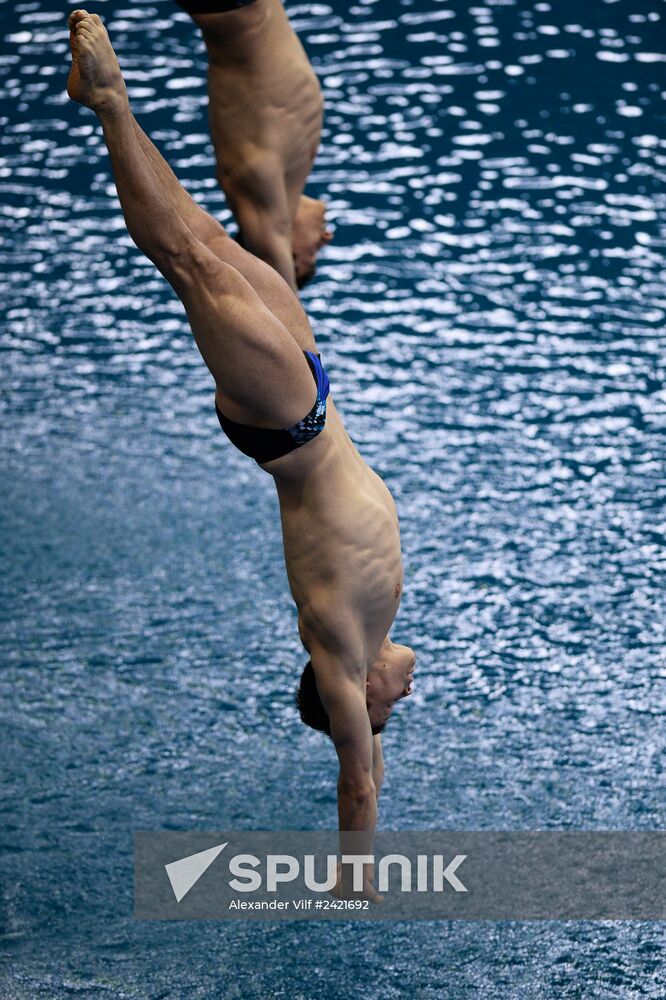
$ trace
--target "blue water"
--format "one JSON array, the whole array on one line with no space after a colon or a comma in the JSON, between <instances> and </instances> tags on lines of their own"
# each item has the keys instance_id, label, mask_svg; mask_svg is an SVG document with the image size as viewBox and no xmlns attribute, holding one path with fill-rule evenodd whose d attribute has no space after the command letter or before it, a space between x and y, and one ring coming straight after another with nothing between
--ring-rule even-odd
<instances>
[{"instance_id":1,"label":"blue water","mask_svg":"<svg viewBox=\"0 0 666 1000\"><path fill-rule=\"evenodd\" d=\"M664 827L664 560L666 151L663 5L654 0L456 3L336 0L287 8L326 90L326 127L309 192L326 198L336 234L304 299L328 366L337 403L361 452L391 486L402 518L407 587L394 634L419 652L418 683L386 731L387 775L379 823L391 829L651 829ZM329 746L297 721L291 695L303 660L287 590L272 482L225 441L216 425L209 377L198 357L178 301L125 233L96 119L66 100L65 6L51 1L0 5L0 262L3 268L1 554L2 998L280 998L312 1000L347 998L663 998L664 926L638 923L152 924L132 921L132 833L136 829L331 828L335 822L335 763ZM230 216L215 183L205 115L205 60L187 16L163 0L149 4L97 3L117 47L138 117L196 198L225 222Z\"/></svg>"}]
</instances>

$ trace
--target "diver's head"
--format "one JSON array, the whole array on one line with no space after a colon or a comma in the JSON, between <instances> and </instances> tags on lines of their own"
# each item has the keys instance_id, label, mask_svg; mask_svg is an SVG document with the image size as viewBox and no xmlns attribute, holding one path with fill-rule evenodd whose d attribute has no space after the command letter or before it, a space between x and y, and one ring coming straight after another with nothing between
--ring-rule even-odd
<instances>
[{"instance_id":1,"label":"diver's head","mask_svg":"<svg viewBox=\"0 0 666 1000\"><path fill-rule=\"evenodd\" d=\"M372 666L368 671L366 683L366 701L372 728L385 725L398 701L411 694L416 658L414 651L409 647L393 643L387 636Z\"/></svg>"},{"instance_id":2,"label":"diver's head","mask_svg":"<svg viewBox=\"0 0 666 1000\"><path fill-rule=\"evenodd\" d=\"M377 736L383 730L396 702L411 693L416 656L409 647L394 644L387 639L367 676L366 685L366 701L372 733ZM305 665L296 695L296 702L302 721L311 728L323 732L330 737L329 717L321 701L311 660Z\"/></svg>"},{"instance_id":3,"label":"diver's head","mask_svg":"<svg viewBox=\"0 0 666 1000\"><path fill-rule=\"evenodd\" d=\"M301 676L300 684L295 696L296 703L302 721L311 728L323 732L331 738L329 717L321 701L317 687L316 680L311 659L306 664ZM384 729L384 724L374 726L371 720L372 734L377 735Z\"/></svg>"},{"instance_id":4,"label":"diver's head","mask_svg":"<svg viewBox=\"0 0 666 1000\"><path fill-rule=\"evenodd\" d=\"M301 195L292 227L292 247L297 287L301 288L314 276L318 251L332 239L332 234L326 227L326 206L323 201L311 198L305 195Z\"/></svg>"}]
</instances>

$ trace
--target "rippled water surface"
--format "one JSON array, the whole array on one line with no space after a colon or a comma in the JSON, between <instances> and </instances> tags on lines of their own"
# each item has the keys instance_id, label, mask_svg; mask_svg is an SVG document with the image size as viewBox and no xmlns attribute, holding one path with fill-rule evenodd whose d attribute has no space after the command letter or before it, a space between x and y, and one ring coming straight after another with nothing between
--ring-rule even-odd
<instances>
[{"instance_id":1,"label":"rippled water surface","mask_svg":"<svg viewBox=\"0 0 666 1000\"><path fill-rule=\"evenodd\" d=\"M407 591L393 635L417 648L420 664L415 692L387 728L382 826L441 829L655 828L664 826L664 513L666 154L664 138L664 6L656 0L450 3L388 0L347 5L337 0L287 8L326 90L326 128L309 191L327 199L336 234L304 299L326 359L336 400L361 451L392 487L402 518ZM131 921L131 837L134 829L327 828L335 823L335 767L330 748L297 721L291 695L303 658L287 591L272 483L221 437L212 406L211 384L192 343L180 304L126 235L96 120L64 97L67 44L61 3L0 3L0 258L3 270L2 367L2 734L3 997L283 998L655 998L663 996L663 931L657 924L150 924ZM138 117L194 196L225 222L230 216L215 182L206 122L205 60L187 16L163 0L147 4L98 3L118 50Z\"/></svg>"}]
</instances>

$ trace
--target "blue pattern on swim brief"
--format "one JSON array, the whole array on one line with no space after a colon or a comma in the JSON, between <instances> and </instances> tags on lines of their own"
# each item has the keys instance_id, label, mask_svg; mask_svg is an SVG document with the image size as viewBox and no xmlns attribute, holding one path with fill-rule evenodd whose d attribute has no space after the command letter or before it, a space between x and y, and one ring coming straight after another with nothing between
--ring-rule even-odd
<instances>
[{"instance_id":1,"label":"blue pattern on swim brief","mask_svg":"<svg viewBox=\"0 0 666 1000\"><path fill-rule=\"evenodd\" d=\"M288 429L290 435L297 444L303 444L315 437L324 429L326 417L326 400L330 391L329 380L318 355L307 350L305 353L308 358L316 376L317 388L317 398L310 412L299 422Z\"/></svg>"}]
</instances>

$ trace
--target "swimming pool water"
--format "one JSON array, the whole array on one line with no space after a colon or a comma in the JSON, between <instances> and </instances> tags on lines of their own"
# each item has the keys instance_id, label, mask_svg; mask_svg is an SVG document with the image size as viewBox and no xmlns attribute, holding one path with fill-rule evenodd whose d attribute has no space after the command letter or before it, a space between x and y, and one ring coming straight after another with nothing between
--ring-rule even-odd
<instances>
[{"instance_id":1,"label":"swimming pool water","mask_svg":"<svg viewBox=\"0 0 666 1000\"><path fill-rule=\"evenodd\" d=\"M395 494L402 520L406 594L393 634L418 650L414 696L398 708L385 737L387 773L379 823L393 829L656 829L664 826L664 433L666 419L663 252L666 244L663 7L654 0L458 3L337 1L287 7L325 89L325 131L308 192L327 199L336 235L304 297L350 435ZM302 661L283 563L271 480L229 446L216 425L209 377L198 357L178 301L125 233L96 119L64 97L67 45L63 5L51 1L0 5L0 253L5 309L2 321L2 545L1 798L3 997L248 998L445 998L663 997L663 932L657 923L289 924L147 924L131 920L132 834L136 829L331 828L335 822L335 764L330 748L298 722L292 696ZM146 4L96 3L116 45L137 116L194 196L226 223L230 216L215 182L207 129L204 55L187 17L168 0Z\"/></svg>"}]
</instances>

